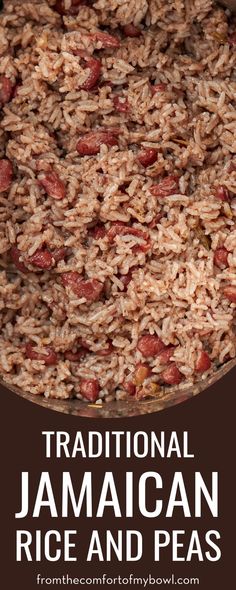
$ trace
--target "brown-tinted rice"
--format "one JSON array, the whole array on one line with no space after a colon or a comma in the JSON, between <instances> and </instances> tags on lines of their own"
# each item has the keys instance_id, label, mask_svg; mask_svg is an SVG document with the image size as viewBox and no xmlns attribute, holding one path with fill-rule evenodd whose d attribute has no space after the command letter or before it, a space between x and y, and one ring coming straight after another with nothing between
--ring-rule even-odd
<instances>
[{"instance_id":1,"label":"brown-tinted rice","mask_svg":"<svg viewBox=\"0 0 236 590\"><path fill-rule=\"evenodd\" d=\"M8 0L0 16L0 76L6 76L17 88L12 99L2 107L0 126L0 158L8 158L15 167L10 190L0 193L0 372L6 382L37 395L60 398L81 397L81 379L98 379L100 387L100 400L123 399L129 395L123 384L133 380L137 364L148 362L152 373L136 391L137 398L161 395L164 367L158 356L145 359L137 348L138 340L142 334L158 335L166 346L173 345L173 354L168 363L175 363L183 377L182 389L199 379L205 379L226 361L236 356L235 304L224 295L225 286L236 286L236 140L235 125L236 67L235 18L210 0L128 0L100 0L81 4L77 15L60 16L55 9L55 1L33 0L24 2ZM16 269L9 252L16 244L24 263L40 248L67 248L67 255L47 271L30 266L27 275ZM104 286L100 300L91 303L63 284L60 275L74 270L87 279L98 279ZM76 148L79 139L90 130L105 129L115 134L118 145L102 145L98 155L80 155ZM48 195L39 183L38 175L51 169L55 171L66 186L66 197L58 201ZM87 90L81 88L89 74L76 51L83 51L101 60L101 75L97 87ZM143 251L144 239L136 234L117 235L111 243L107 237L108 230L117 220L147 233L150 250ZM160 199L149 189L170 174L178 177L178 191ZM57 363L52 365L26 357L25 347L30 341L42 355L49 346L57 353ZM103 48L95 33L100 30L120 39L120 47ZM139 152L145 149L157 149L157 161L145 168L139 161ZM195 370L200 351L206 351L211 361L211 368L201 373ZM89 351L77 362L67 360L65 352L77 350L84 341ZM215 251L223 246L228 252L228 266L220 267L214 263ZM132 23L142 31L138 37L126 37L123 26ZM116 95L130 106L128 111L120 112L113 106ZM219 187L228 189L229 201L216 198ZM104 224L105 235L96 239L93 228ZM122 277L129 273L132 277L125 291ZM106 357L100 354L112 343L113 350ZM65 5L70 13L70 0L65 0Z\"/></svg>"}]
</instances>

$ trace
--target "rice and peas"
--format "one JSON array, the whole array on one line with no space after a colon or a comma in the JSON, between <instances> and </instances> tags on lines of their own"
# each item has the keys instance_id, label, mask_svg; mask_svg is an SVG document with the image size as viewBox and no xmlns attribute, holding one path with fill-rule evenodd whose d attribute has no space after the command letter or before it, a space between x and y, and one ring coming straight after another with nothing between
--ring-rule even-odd
<instances>
[{"instance_id":1,"label":"rice and peas","mask_svg":"<svg viewBox=\"0 0 236 590\"><path fill-rule=\"evenodd\" d=\"M30 1L8 0L0 14L0 285L1 301L0 372L5 382L36 394L61 398L79 397L88 401L154 397L162 396L163 388L179 385L184 388L195 381L206 379L223 363L236 356L235 314L236 294L236 107L236 21L230 14L210 0L99 0L95 1L67 0Z\"/></svg>"}]
</instances>

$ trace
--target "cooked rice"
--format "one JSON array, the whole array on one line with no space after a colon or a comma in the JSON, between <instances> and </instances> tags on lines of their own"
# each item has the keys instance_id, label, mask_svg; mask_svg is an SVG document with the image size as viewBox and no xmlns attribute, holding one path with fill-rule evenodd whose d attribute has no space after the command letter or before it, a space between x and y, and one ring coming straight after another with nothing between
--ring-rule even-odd
<instances>
[{"instance_id":1,"label":"cooked rice","mask_svg":"<svg viewBox=\"0 0 236 590\"><path fill-rule=\"evenodd\" d=\"M138 364L147 362L153 373L135 390L137 398L162 394L163 372L173 362L182 375L182 388L200 379L205 379L225 361L236 356L235 303L225 296L224 287L236 285L236 110L235 106L236 78L235 19L211 0L100 0L82 3L77 14L61 17L55 9L55 0L7 0L0 15L0 76L6 76L18 90L2 108L0 130L0 158L6 158L14 164L14 176L9 190L0 193L0 284L1 302L0 372L6 382L33 393L58 398L81 397L81 379L97 379L100 386L99 396L107 401L130 397L123 384L132 381ZM105 286L100 299L91 303L63 284L61 274L74 270L87 279L96 279ZM114 133L119 145L102 145L98 155L78 155L76 143L88 131L102 128ZM162 364L159 355L145 359L137 348L139 337L147 334L159 336L165 346L174 347L166 366ZM75 50L84 50L102 61L100 83L91 90L80 89L89 74ZM27 259L41 248L52 250L67 247L67 256L45 271L30 264ZM39 174L46 174L52 168L66 185L66 195L61 201L49 196L39 183ZM114 221L121 221L147 233L151 248L144 253L145 239L138 235L118 235L110 243L106 234ZM179 189L162 199L153 195L149 188L170 175L179 175ZM27 342L36 346L33 351L43 354L48 347L57 353L57 363L50 366L25 354ZM120 38L120 47L101 49L102 43L93 36L98 29ZM138 156L143 148L157 149L158 160L146 168L139 163ZM10 250L15 244L30 272L24 274L12 264ZM76 352L82 341L90 349L79 362L69 361L65 355L66 351ZM214 263L215 251L222 246L228 250L228 264L221 268ZM211 367L201 372L195 370L201 352L205 350L211 361ZM142 30L140 36L126 38L123 27L131 23ZM114 96L129 104L129 112L118 112L114 107ZM96 239L93 234L93 226L105 223L105 236ZM230 200L223 201L216 197L219 186L229 190ZM121 277L131 271L132 277L125 291ZM167 85L154 95L150 88L153 84ZM113 348L107 357L97 354L112 344ZM70 13L71 0L65 0L65 6Z\"/></svg>"}]
</instances>

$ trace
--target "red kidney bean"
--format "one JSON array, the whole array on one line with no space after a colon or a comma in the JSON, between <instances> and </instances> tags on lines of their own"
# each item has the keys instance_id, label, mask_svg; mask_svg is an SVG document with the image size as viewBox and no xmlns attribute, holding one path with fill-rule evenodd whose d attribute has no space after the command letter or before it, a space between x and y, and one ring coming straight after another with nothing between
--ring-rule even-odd
<instances>
[{"instance_id":1,"label":"red kidney bean","mask_svg":"<svg viewBox=\"0 0 236 590\"><path fill-rule=\"evenodd\" d=\"M16 267L20 272L25 273L29 272L27 268L24 263L25 262L20 261L20 258L22 255L21 251L15 246L13 246L10 251L10 255L12 260Z\"/></svg>"},{"instance_id":2,"label":"red kidney bean","mask_svg":"<svg viewBox=\"0 0 236 590\"><path fill-rule=\"evenodd\" d=\"M57 1L54 7L53 7L55 11L57 11L61 16L68 15L74 15L78 14L81 5L86 3L85 2L84 0L72 0L71 3L71 7L68 9L65 8L65 0L57 0Z\"/></svg>"},{"instance_id":3,"label":"red kidney bean","mask_svg":"<svg viewBox=\"0 0 236 590\"><path fill-rule=\"evenodd\" d=\"M141 336L138 341L137 347L138 349L142 354L145 358L158 356L157 355L165 348L165 346L161 339L156 335L153 335L148 334Z\"/></svg>"},{"instance_id":4,"label":"red kidney bean","mask_svg":"<svg viewBox=\"0 0 236 590\"><path fill-rule=\"evenodd\" d=\"M100 42L102 46L102 48L116 48L120 47L120 40L116 37L105 32L100 31L96 31L95 33L90 33L90 38L95 41Z\"/></svg>"},{"instance_id":5,"label":"red kidney bean","mask_svg":"<svg viewBox=\"0 0 236 590\"><path fill-rule=\"evenodd\" d=\"M54 171L52 171L47 173L44 177L41 177L38 179L40 184L45 190L48 195L56 200L60 200L64 198L65 198L66 192L65 186L63 181L59 178L58 174Z\"/></svg>"},{"instance_id":6,"label":"red kidney bean","mask_svg":"<svg viewBox=\"0 0 236 590\"><path fill-rule=\"evenodd\" d=\"M89 90L93 89L96 85L99 79L101 71L101 61L98 59L93 57L84 51L82 50L76 50L78 51L74 51L75 55L78 55L84 60L85 64L85 68L90 70L87 78L80 87L80 89Z\"/></svg>"},{"instance_id":7,"label":"red kidney bean","mask_svg":"<svg viewBox=\"0 0 236 590\"><path fill-rule=\"evenodd\" d=\"M100 76L101 70L101 61L95 58L90 58L87 62L87 67L90 71L88 77L81 86L80 88L86 90L91 90L97 83Z\"/></svg>"},{"instance_id":8,"label":"red kidney bean","mask_svg":"<svg viewBox=\"0 0 236 590\"><path fill-rule=\"evenodd\" d=\"M228 255L229 253L225 247L220 247L216 249L214 255L214 264L220 268L222 269L228 266Z\"/></svg>"},{"instance_id":9,"label":"red kidney bean","mask_svg":"<svg viewBox=\"0 0 236 590\"><path fill-rule=\"evenodd\" d=\"M137 228L132 227L122 222L116 221L118 222L113 222L109 229L107 233L107 235L109 242L113 242L114 238L118 235L124 236L125 235L133 235L137 237L139 237L145 240L149 239L148 238L148 232L145 232Z\"/></svg>"},{"instance_id":10,"label":"red kidney bean","mask_svg":"<svg viewBox=\"0 0 236 590\"><path fill-rule=\"evenodd\" d=\"M231 302L236 303L236 285L228 285L223 289L223 293L226 298Z\"/></svg>"},{"instance_id":11,"label":"red kidney bean","mask_svg":"<svg viewBox=\"0 0 236 590\"><path fill-rule=\"evenodd\" d=\"M0 75L0 107L4 106L4 105L10 101L13 95L14 86L11 81L10 79L3 75Z\"/></svg>"},{"instance_id":12,"label":"red kidney bean","mask_svg":"<svg viewBox=\"0 0 236 590\"><path fill-rule=\"evenodd\" d=\"M62 281L64 286L69 286L77 296L85 299L90 302L94 302L98 300L104 288L103 284L96 279L90 279L86 280L81 277L77 272L62 273Z\"/></svg>"},{"instance_id":13,"label":"red kidney bean","mask_svg":"<svg viewBox=\"0 0 236 590\"><path fill-rule=\"evenodd\" d=\"M134 25L134 24L131 23L124 26L123 27L123 31L125 36L128 37L133 37L131 38L139 37L141 34L141 30Z\"/></svg>"},{"instance_id":14,"label":"red kidney bean","mask_svg":"<svg viewBox=\"0 0 236 590\"><path fill-rule=\"evenodd\" d=\"M170 359L173 355L175 350L175 346L170 345L166 347L159 353L158 358L160 364L167 364L170 360Z\"/></svg>"},{"instance_id":15,"label":"red kidney bean","mask_svg":"<svg viewBox=\"0 0 236 590\"><path fill-rule=\"evenodd\" d=\"M86 378L80 380L80 391L81 395L89 401L94 402L98 399L99 395L100 388L99 383L97 379L84 379Z\"/></svg>"},{"instance_id":16,"label":"red kidney bean","mask_svg":"<svg viewBox=\"0 0 236 590\"><path fill-rule=\"evenodd\" d=\"M172 175L170 175L165 178L158 183L159 184L153 185L150 189L150 191L154 196L159 197L166 197L176 193L179 189L179 180L178 176Z\"/></svg>"},{"instance_id":17,"label":"red kidney bean","mask_svg":"<svg viewBox=\"0 0 236 590\"><path fill-rule=\"evenodd\" d=\"M179 370L175 363L171 363L161 374L161 377L164 382L165 383L169 385L179 385L183 378L183 375Z\"/></svg>"},{"instance_id":18,"label":"red kidney bean","mask_svg":"<svg viewBox=\"0 0 236 590\"><path fill-rule=\"evenodd\" d=\"M25 351L26 357L32 360L37 360L44 361L45 365L54 365L56 364L58 359L57 355L53 349L49 347L45 347L45 353L38 353L38 352L34 350L34 345L30 343L26 343Z\"/></svg>"},{"instance_id":19,"label":"red kidney bean","mask_svg":"<svg viewBox=\"0 0 236 590\"><path fill-rule=\"evenodd\" d=\"M53 258L51 252L45 248L39 248L34 254L27 259L27 262L41 269L46 270L50 270L53 265Z\"/></svg>"},{"instance_id":20,"label":"red kidney bean","mask_svg":"<svg viewBox=\"0 0 236 590\"><path fill-rule=\"evenodd\" d=\"M106 234L106 229L104 224L98 224L93 228L91 230L91 234L93 238L94 239L96 240L104 238Z\"/></svg>"},{"instance_id":21,"label":"red kidney bean","mask_svg":"<svg viewBox=\"0 0 236 590\"><path fill-rule=\"evenodd\" d=\"M101 283L96 279L89 279L87 280L83 280L79 281L75 289L73 286L73 288L74 292L80 297L84 297L87 301L91 302L95 302L99 299L104 287L102 283Z\"/></svg>"},{"instance_id":22,"label":"red kidney bean","mask_svg":"<svg viewBox=\"0 0 236 590\"><path fill-rule=\"evenodd\" d=\"M204 372L211 368L211 361L209 356L207 352L205 351L201 351L197 359L196 364L196 371L199 372Z\"/></svg>"},{"instance_id":23,"label":"red kidney bean","mask_svg":"<svg viewBox=\"0 0 236 590\"><path fill-rule=\"evenodd\" d=\"M147 167L153 164L157 161L158 153L156 149L148 148L146 148L141 151L138 156L138 160L142 166L146 168Z\"/></svg>"},{"instance_id":24,"label":"red kidney bean","mask_svg":"<svg viewBox=\"0 0 236 590\"><path fill-rule=\"evenodd\" d=\"M229 191L226 186L221 185L216 188L215 193L216 198L224 202L225 200L226 202L230 201L230 196Z\"/></svg>"},{"instance_id":25,"label":"red kidney bean","mask_svg":"<svg viewBox=\"0 0 236 590\"><path fill-rule=\"evenodd\" d=\"M163 83L158 83L154 85L150 84L150 88L152 93L152 95L156 95L155 94L164 92L167 88L167 84Z\"/></svg>"},{"instance_id":26,"label":"red kidney bean","mask_svg":"<svg viewBox=\"0 0 236 590\"><path fill-rule=\"evenodd\" d=\"M129 103L127 98L125 98L122 102L121 98L123 97L115 96L113 100L113 103L115 108L117 112L125 113L129 111Z\"/></svg>"},{"instance_id":27,"label":"red kidney bean","mask_svg":"<svg viewBox=\"0 0 236 590\"><path fill-rule=\"evenodd\" d=\"M122 383L122 387L129 395L134 396L136 392L136 388L135 384L131 381L126 381L126 380Z\"/></svg>"},{"instance_id":28,"label":"red kidney bean","mask_svg":"<svg viewBox=\"0 0 236 590\"><path fill-rule=\"evenodd\" d=\"M13 166L11 162L9 160L5 159L1 159L0 162L0 193L7 191L10 187L12 182L13 174Z\"/></svg>"},{"instance_id":29,"label":"red kidney bean","mask_svg":"<svg viewBox=\"0 0 236 590\"><path fill-rule=\"evenodd\" d=\"M118 141L116 137L110 131L98 130L97 131L93 131L86 134L78 141L76 148L78 152L81 156L90 155L95 155L99 153L101 145L104 144L110 147L118 145Z\"/></svg>"},{"instance_id":30,"label":"red kidney bean","mask_svg":"<svg viewBox=\"0 0 236 590\"><path fill-rule=\"evenodd\" d=\"M86 355L88 351L84 348L81 348L74 352L70 350L66 351L64 357L71 362L78 362Z\"/></svg>"},{"instance_id":31,"label":"red kidney bean","mask_svg":"<svg viewBox=\"0 0 236 590\"><path fill-rule=\"evenodd\" d=\"M60 262L58 261L64 260L68 252L68 248L64 247L60 247L62 248L57 248L51 251L52 257L54 258L55 262Z\"/></svg>"}]
</instances>

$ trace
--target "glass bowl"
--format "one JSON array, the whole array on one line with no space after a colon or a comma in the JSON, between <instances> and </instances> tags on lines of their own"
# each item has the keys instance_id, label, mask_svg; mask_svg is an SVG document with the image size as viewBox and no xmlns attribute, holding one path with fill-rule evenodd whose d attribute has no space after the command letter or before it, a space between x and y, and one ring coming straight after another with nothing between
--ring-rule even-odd
<instances>
[{"instance_id":1,"label":"glass bowl","mask_svg":"<svg viewBox=\"0 0 236 590\"><path fill-rule=\"evenodd\" d=\"M111 418L136 416L156 412L178 404L194 396L203 391L224 377L232 368L236 366L236 358L225 363L206 379L202 379L190 386L181 385L172 387L164 388L158 398L141 401L137 401L132 398L128 401L117 401L100 404L88 404L77 399L63 400L34 395L8 384L0 377L0 387L4 394L7 394L7 390L15 393L21 397L42 407L67 414L84 417L97 418ZM236 11L236 0L221 0L221 3ZM0 12L2 8L2 3L0 0Z\"/></svg>"},{"instance_id":2,"label":"glass bowl","mask_svg":"<svg viewBox=\"0 0 236 590\"><path fill-rule=\"evenodd\" d=\"M9 385L0 378L0 385L6 395L7 390L15 393L21 397L42 407L67 414L82 417L97 418L109 418L130 417L157 412L183 402L195 396L223 378L228 372L236 366L236 358L225 363L207 378L203 378L192 385L187 386L183 384L174 387L164 388L158 398L141 401L137 401L131 397L129 401L116 401L99 404L89 404L77 399L71 399L63 400L34 395L15 387Z\"/></svg>"}]
</instances>

